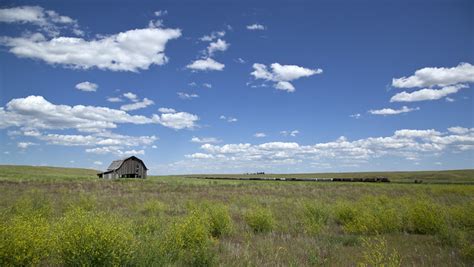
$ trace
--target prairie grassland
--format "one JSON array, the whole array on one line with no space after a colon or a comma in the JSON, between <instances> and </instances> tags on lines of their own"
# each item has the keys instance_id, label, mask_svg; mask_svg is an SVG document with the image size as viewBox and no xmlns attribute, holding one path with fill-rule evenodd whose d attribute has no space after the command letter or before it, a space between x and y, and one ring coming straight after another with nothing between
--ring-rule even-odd
<instances>
[{"instance_id":1,"label":"prairie grassland","mask_svg":"<svg viewBox=\"0 0 474 267\"><path fill-rule=\"evenodd\" d=\"M92 170L15 166L1 166L0 182L0 266L33 265L55 265L210 266L214 265L223 266L398 266L402 265L429 266L473 266L474 259L474 170L443 172L385 174L393 180L408 181L423 176L424 184L404 183L376 184L372 183L328 183L208 180L192 179L176 176L151 177L146 180L98 180ZM428 184L429 181L447 183L453 184Z\"/></svg>"}]
</instances>

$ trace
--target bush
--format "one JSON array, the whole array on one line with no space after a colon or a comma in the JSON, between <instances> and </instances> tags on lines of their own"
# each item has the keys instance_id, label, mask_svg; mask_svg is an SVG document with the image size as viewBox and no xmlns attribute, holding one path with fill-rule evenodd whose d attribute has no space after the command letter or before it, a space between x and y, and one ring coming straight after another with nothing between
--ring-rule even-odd
<instances>
[{"instance_id":1,"label":"bush","mask_svg":"<svg viewBox=\"0 0 474 267\"><path fill-rule=\"evenodd\" d=\"M410 203L407 203L407 209L405 217L405 222L406 230L411 233L422 234L436 234L442 232L446 226L446 216L444 211L441 206L437 205L431 201L423 199L424 200L415 200Z\"/></svg>"},{"instance_id":2,"label":"bush","mask_svg":"<svg viewBox=\"0 0 474 267\"><path fill-rule=\"evenodd\" d=\"M386 240L381 236L377 236L372 238L362 238L363 248L363 261L358 263L358 266L362 267L369 266L379 266L396 267L401 266L401 257L398 252L394 249L390 252L388 248Z\"/></svg>"},{"instance_id":3,"label":"bush","mask_svg":"<svg viewBox=\"0 0 474 267\"><path fill-rule=\"evenodd\" d=\"M262 233L269 232L273 230L275 224L273 216L270 210L265 208L260 207L256 207L249 210L244 214L244 219L246 222L254 232L258 233Z\"/></svg>"},{"instance_id":4,"label":"bush","mask_svg":"<svg viewBox=\"0 0 474 267\"><path fill-rule=\"evenodd\" d=\"M232 220L228 209L225 205L221 204L213 204L206 206L205 210L207 214L209 225L209 230L212 236L216 238L229 234L232 230Z\"/></svg>"},{"instance_id":5,"label":"bush","mask_svg":"<svg viewBox=\"0 0 474 267\"><path fill-rule=\"evenodd\" d=\"M357 215L357 211L354 205L344 202L338 202L334 208L335 221L340 225L344 225L354 220Z\"/></svg>"},{"instance_id":6,"label":"bush","mask_svg":"<svg viewBox=\"0 0 474 267\"><path fill-rule=\"evenodd\" d=\"M146 215L158 215L162 212L166 210L166 204L160 201L156 200L149 200L145 202L144 202L140 208L140 211L144 213Z\"/></svg>"},{"instance_id":7,"label":"bush","mask_svg":"<svg viewBox=\"0 0 474 267\"><path fill-rule=\"evenodd\" d=\"M51 230L50 225L46 219L38 215L17 216L8 221L4 221L0 222L0 266L30 266L39 265L44 261L50 258L51 254L54 250L54 241L51 235Z\"/></svg>"},{"instance_id":8,"label":"bush","mask_svg":"<svg viewBox=\"0 0 474 267\"><path fill-rule=\"evenodd\" d=\"M329 209L327 207L320 204L312 203L307 203L303 205L302 215L303 217L303 224L306 232L310 234L316 234L320 233L322 229L326 226L330 215Z\"/></svg>"},{"instance_id":9,"label":"bush","mask_svg":"<svg viewBox=\"0 0 474 267\"><path fill-rule=\"evenodd\" d=\"M172 225L165 236L161 249L162 256L169 262L182 261L187 264L195 266L207 266L213 263L215 256L213 249L214 245L214 241L211 236L206 220L195 210L186 217L179 220Z\"/></svg>"},{"instance_id":10,"label":"bush","mask_svg":"<svg viewBox=\"0 0 474 267\"><path fill-rule=\"evenodd\" d=\"M350 210L347 207L342 209L341 220L343 223L344 230L349 233L370 234L390 233L402 230L402 216L396 207L396 203L386 197L368 197L354 204L355 206L354 210Z\"/></svg>"},{"instance_id":11,"label":"bush","mask_svg":"<svg viewBox=\"0 0 474 267\"><path fill-rule=\"evenodd\" d=\"M96 266L109 266L126 265L132 262L136 247L136 241L134 238L130 224L119 218L102 213L87 212L81 209L74 209L66 214L57 224L58 238L58 250L61 263L65 265Z\"/></svg>"}]
</instances>

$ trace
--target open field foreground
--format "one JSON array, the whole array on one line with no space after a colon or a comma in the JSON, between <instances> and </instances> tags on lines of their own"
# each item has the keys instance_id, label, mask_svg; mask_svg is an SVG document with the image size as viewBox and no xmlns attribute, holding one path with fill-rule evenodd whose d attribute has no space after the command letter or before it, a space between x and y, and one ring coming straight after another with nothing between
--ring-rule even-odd
<instances>
[{"instance_id":1,"label":"open field foreground","mask_svg":"<svg viewBox=\"0 0 474 267\"><path fill-rule=\"evenodd\" d=\"M321 266L473 266L474 260L474 170L416 173L381 173L395 183L345 183L238 181L190 179L178 176L150 177L146 180L133 179L111 180L97 180L94 170L15 166L1 166L0 182L0 266L39 265L80 265L87 266L110 265L151 266ZM410 183L413 176L422 177L423 184Z\"/></svg>"}]
</instances>

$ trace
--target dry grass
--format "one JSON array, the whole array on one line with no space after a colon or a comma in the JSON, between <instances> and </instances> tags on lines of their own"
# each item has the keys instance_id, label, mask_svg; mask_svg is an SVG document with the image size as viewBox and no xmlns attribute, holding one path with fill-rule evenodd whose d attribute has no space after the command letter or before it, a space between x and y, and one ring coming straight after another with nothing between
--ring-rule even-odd
<instances>
[{"instance_id":1,"label":"dry grass","mask_svg":"<svg viewBox=\"0 0 474 267\"><path fill-rule=\"evenodd\" d=\"M473 261L472 246L474 239L474 184L405 184L331 183L232 181L197 180L180 177L152 177L147 180L131 180L109 181L96 179L92 170L42 169L36 172L34 167L25 167L24 174L21 167L16 167L0 176L0 237L11 240L0 245L0 265L11 265L11 251L20 240L8 235L11 226L15 231L34 232L35 244L45 244L43 238L59 238L54 234L58 231L48 226L61 228L61 222L67 221L73 211L79 210L100 223L99 215L114 218L113 223L130 228L127 232L136 244L128 250L122 246L123 255L110 258L117 262L124 260L131 265L147 266L155 264L164 265L279 266L295 265L300 266L320 265L345 266L372 262L371 255L381 255L380 259L389 261L392 254L400 256L403 265L427 266L470 266ZM68 262L61 254L56 256L55 251L64 251L59 241L57 247L37 246L40 251L29 248L34 263L52 265ZM267 212L271 217L271 228L257 232L249 222L249 214L256 216ZM340 221L338 211L342 206L355 210ZM114 232L113 224L107 224L99 233ZM380 253L369 253L374 249L380 249ZM462 182L473 178L461 177ZM431 174L441 179L442 174ZM35 224L28 224L33 217ZM28 235L23 235L23 239L28 240ZM443 215L433 217L433 213ZM85 228L94 226L83 224Z\"/></svg>"}]
</instances>

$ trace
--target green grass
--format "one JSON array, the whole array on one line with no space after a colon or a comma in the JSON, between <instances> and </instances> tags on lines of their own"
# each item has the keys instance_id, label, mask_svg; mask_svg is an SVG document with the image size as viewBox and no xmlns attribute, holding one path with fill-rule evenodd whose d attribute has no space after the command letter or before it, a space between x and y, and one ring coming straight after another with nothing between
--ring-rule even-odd
<instances>
[{"instance_id":1,"label":"green grass","mask_svg":"<svg viewBox=\"0 0 474 267\"><path fill-rule=\"evenodd\" d=\"M424 266L471 266L474 261L474 190L472 170L436 172L384 173L370 174L376 176L386 176L401 183L333 183L215 180L191 179L180 176L153 176L145 180L103 180L96 178L94 170L22 166L0 166L0 266L37 265L68 265L73 263L87 265L174 266L320 266L380 265L391 266L405 265ZM328 174L299 174L300 177L321 177L336 176ZM337 174L337 177L352 177L370 175L369 174ZM415 179L425 180L424 184L404 183Z\"/></svg>"}]
</instances>

